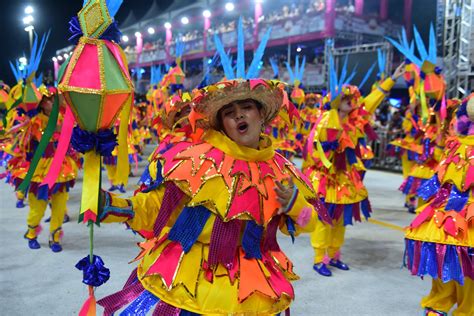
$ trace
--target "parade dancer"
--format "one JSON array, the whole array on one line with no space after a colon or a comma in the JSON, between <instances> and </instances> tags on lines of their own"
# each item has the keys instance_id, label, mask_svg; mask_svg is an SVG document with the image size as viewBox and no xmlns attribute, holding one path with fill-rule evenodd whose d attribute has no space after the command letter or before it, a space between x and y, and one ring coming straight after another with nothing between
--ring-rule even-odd
<instances>
[{"instance_id":1,"label":"parade dancer","mask_svg":"<svg viewBox=\"0 0 474 316\"><path fill-rule=\"evenodd\" d=\"M445 95L446 84L441 73L441 69L436 66L436 38L433 25L430 26L429 45L425 46L418 31L415 26L413 32L419 56L415 55L415 43L409 43L404 28L399 41L387 38L406 58L407 65L405 73L405 79L409 85L410 101L410 123L405 127L410 128L410 133L406 139L393 143L408 150L405 165L409 170L405 169L406 178L399 189L407 196L406 205L410 213L415 211L416 206L420 207L424 203L423 199L417 198L417 191L424 183L433 177L434 171L439 163L446 137L447 111L447 101Z\"/></svg>"},{"instance_id":2,"label":"parade dancer","mask_svg":"<svg viewBox=\"0 0 474 316\"><path fill-rule=\"evenodd\" d=\"M463 101L457 112L456 134L447 139L444 154L434 176L425 183L417 192L427 202L417 210L418 214L407 229L405 234L406 248L406 265L412 275L432 277L432 285L430 293L421 300L421 305L425 310L425 315L436 316L447 315L453 306L458 305L452 315L474 315L474 306L472 296L474 292L474 220L473 204L474 182L473 156L474 150L474 93Z\"/></svg>"},{"instance_id":3,"label":"parade dancer","mask_svg":"<svg viewBox=\"0 0 474 316\"><path fill-rule=\"evenodd\" d=\"M361 220L361 210L365 218L370 217L371 208L368 198L368 193L363 183L363 174L366 170L363 161L363 155L360 149L360 141L365 138L366 125L369 117L382 101L393 86L395 82L403 73L403 64L396 69L393 75L385 80L378 88L374 90L366 97L362 98L357 87L347 85L353 75L348 75L345 63L338 80L331 57L331 71L330 92L323 100L325 110L314 126L307 143L305 152L304 173L309 177L331 216L333 222L332 226L317 219L316 229L311 236L311 243L315 253L313 269L323 276L331 276L332 272L328 269L328 265L344 270L349 270L349 266L341 260L341 248L344 242L345 226L351 224L353 218L357 221ZM312 151L315 145L317 150Z\"/></svg>"},{"instance_id":4,"label":"parade dancer","mask_svg":"<svg viewBox=\"0 0 474 316\"><path fill-rule=\"evenodd\" d=\"M155 314L193 315L231 314L272 315L287 309L295 295L289 281L296 279L291 263L278 246L275 233L279 227L287 233L296 234L314 229L315 205L324 220L328 217L307 180L290 162L274 151L269 138L260 132L281 111L294 113L281 84L260 79L231 79L236 76L227 59L223 63L227 80L194 92L188 119L192 127L199 126L207 131L200 141L179 141L168 150L158 155L148 169L151 179L149 187L130 199L122 199L108 193L104 195L105 205L99 216L103 222L125 221L135 230L140 232L147 240L140 244L143 250L136 259L141 261L122 291L98 301L108 315L125 306L124 313L146 312L155 306ZM237 75L251 78L256 74L258 62L245 73L243 56L238 53ZM220 42L216 39L221 58L228 58ZM257 58L263 55L262 43L256 53Z\"/></svg>"}]
</instances>

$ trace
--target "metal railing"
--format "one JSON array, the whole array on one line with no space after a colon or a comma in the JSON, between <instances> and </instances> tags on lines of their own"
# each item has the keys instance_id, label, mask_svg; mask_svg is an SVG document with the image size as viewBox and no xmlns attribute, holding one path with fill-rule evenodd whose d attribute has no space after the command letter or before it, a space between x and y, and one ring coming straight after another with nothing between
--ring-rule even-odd
<instances>
[{"instance_id":1,"label":"metal railing","mask_svg":"<svg viewBox=\"0 0 474 316\"><path fill-rule=\"evenodd\" d=\"M397 172L401 172L402 168L401 165L401 158L397 155L390 154L387 149L387 145L392 141L402 136L402 133L392 133L386 130L377 129L376 132L379 138L369 143L374 153L374 157L371 168L376 169L387 170Z\"/></svg>"}]
</instances>

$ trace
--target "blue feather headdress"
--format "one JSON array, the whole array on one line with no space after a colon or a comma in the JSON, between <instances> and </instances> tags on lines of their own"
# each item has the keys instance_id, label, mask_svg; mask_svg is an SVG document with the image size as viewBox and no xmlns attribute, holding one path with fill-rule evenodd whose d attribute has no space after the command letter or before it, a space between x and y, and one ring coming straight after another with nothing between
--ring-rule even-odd
<instances>
[{"instance_id":1,"label":"blue feather headdress","mask_svg":"<svg viewBox=\"0 0 474 316\"><path fill-rule=\"evenodd\" d=\"M297 87L302 83L305 67L306 61L306 56L303 56L303 58L300 67L299 57L301 56L297 55L295 61L295 67L293 70L288 62L285 62L286 67L288 71L290 77L290 81Z\"/></svg>"},{"instance_id":2,"label":"blue feather headdress","mask_svg":"<svg viewBox=\"0 0 474 316\"><path fill-rule=\"evenodd\" d=\"M31 82L35 80L35 74L39 67L41 59L43 53L51 32L50 29L47 33L42 36L40 41L38 45L38 36L35 32L34 37L33 45L31 49L30 57L25 66L18 61L16 61L14 65L11 61L10 63L10 67L17 81L18 82L22 81L27 82L28 80Z\"/></svg>"},{"instance_id":3,"label":"blue feather headdress","mask_svg":"<svg viewBox=\"0 0 474 316\"><path fill-rule=\"evenodd\" d=\"M244 79L252 79L257 78L260 71L261 61L262 60L265 48L270 36L271 28L269 28L263 37L256 51L255 51L253 59L247 71L245 69L245 54L244 35L242 22L242 18L240 18L238 24L237 31L238 35L237 44L237 62L235 71L232 65L232 60L226 53L223 44L217 35L215 33L214 38L216 49L220 56L221 62L226 78L230 80L239 78Z\"/></svg>"}]
</instances>

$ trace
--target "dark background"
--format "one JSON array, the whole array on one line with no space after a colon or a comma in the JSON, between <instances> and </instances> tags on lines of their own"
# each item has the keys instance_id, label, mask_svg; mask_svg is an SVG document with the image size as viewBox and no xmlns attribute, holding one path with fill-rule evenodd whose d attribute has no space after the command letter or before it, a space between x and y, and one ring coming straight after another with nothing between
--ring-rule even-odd
<instances>
[{"instance_id":1,"label":"dark background","mask_svg":"<svg viewBox=\"0 0 474 316\"><path fill-rule=\"evenodd\" d=\"M51 34L45 50L39 72L52 69L51 59L55 54L56 50L70 45L67 39L69 37L68 22L82 7L83 0L0 0L0 79L11 85L15 83L8 61L13 61L24 55L29 58L29 46L28 33L24 31L24 26L22 20L24 16L24 8L28 5L32 5L35 10L33 15L35 31L40 35L51 29ZM436 0L418 0L413 2L413 23L417 25L424 38L426 38L430 22L435 23L436 15ZM138 20L143 16L150 7L154 0L124 0L121 8L117 14L116 18L119 23L125 19L132 9ZM376 11L378 7L378 2L373 0L365 0L364 12ZM157 0L159 7L164 11L174 0ZM395 0L402 8L404 0ZM219 0L224 6L225 0ZM399 18L394 20L402 20L403 16ZM350 0L337 0L343 2ZM402 9L397 12L402 14ZM291 4L291 0L285 1ZM254 10L250 5L249 9Z\"/></svg>"}]
</instances>

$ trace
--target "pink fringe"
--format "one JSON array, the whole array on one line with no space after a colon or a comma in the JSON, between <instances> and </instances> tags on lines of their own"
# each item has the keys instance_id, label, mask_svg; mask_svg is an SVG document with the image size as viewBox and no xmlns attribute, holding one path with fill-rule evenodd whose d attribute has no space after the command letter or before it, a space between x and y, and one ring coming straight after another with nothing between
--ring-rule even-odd
<instances>
[{"instance_id":1,"label":"pink fringe","mask_svg":"<svg viewBox=\"0 0 474 316\"><path fill-rule=\"evenodd\" d=\"M336 260L340 260L341 258L341 252L338 250L335 254L333 259Z\"/></svg>"},{"instance_id":2,"label":"pink fringe","mask_svg":"<svg viewBox=\"0 0 474 316\"><path fill-rule=\"evenodd\" d=\"M325 255L323 258L322 263L327 264L325 265L329 264L330 260L329 256Z\"/></svg>"},{"instance_id":3,"label":"pink fringe","mask_svg":"<svg viewBox=\"0 0 474 316\"><path fill-rule=\"evenodd\" d=\"M306 208L303 208L298 217L296 221L296 222L299 226L304 227L307 225L311 218L312 209L308 207L304 207Z\"/></svg>"},{"instance_id":4,"label":"pink fringe","mask_svg":"<svg viewBox=\"0 0 474 316\"><path fill-rule=\"evenodd\" d=\"M35 228L35 233L37 237L40 233L41 233L43 229L41 225L39 225Z\"/></svg>"}]
</instances>

